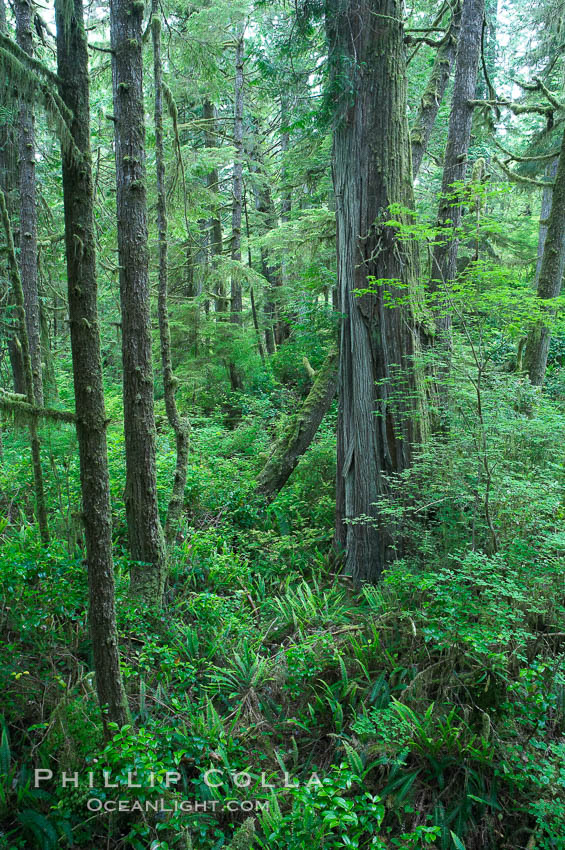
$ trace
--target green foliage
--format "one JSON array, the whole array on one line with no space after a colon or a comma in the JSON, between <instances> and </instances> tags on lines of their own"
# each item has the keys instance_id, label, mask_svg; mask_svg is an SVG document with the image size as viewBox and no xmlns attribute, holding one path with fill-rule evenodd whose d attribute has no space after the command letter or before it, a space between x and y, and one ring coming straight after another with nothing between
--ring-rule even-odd
<instances>
[{"instance_id":1,"label":"green foliage","mask_svg":"<svg viewBox=\"0 0 565 850\"><path fill-rule=\"evenodd\" d=\"M275 798L269 811L261 816L260 821L266 840L259 845L277 850L301 850L312 849L373 847L383 849L387 846L378 836L380 826L384 817L385 809L379 797L363 790L363 781L345 763L338 766L332 765L323 780L312 781L304 787L291 790L292 805L288 813L282 813Z\"/></svg>"},{"instance_id":2,"label":"green foliage","mask_svg":"<svg viewBox=\"0 0 565 850\"><path fill-rule=\"evenodd\" d=\"M334 90L329 89L322 3L163 3L168 113L165 134L172 351L179 408L192 422L188 475L179 533L168 554L169 575L163 614L149 613L129 598L120 319L115 242L115 187L111 79L106 16L100 3L89 17L93 164L95 170L100 326L104 369L120 652L132 723L103 740L86 615L88 602L76 435L67 423L39 425L53 544L42 548L35 528L27 434L3 420L0 474L0 850L109 847L113 850L383 848L459 850L565 850L564 484L565 376L562 296L549 319L533 290L541 191L532 183L510 184L496 163L491 120L476 114L468 163L483 162L492 173L454 187L452 202L464 202L456 281L429 296L430 252L451 233L435 225L450 98L445 97L416 187L417 213L390 209L388 223L416 245L421 271L416 311L419 328L433 336L434 312L454 319L446 402L434 380L445 365L432 345L418 355L435 429L403 475L389 480L378 508L402 546L379 586L354 590L331 549L335 520L336 404L285 487L268 507L256 492L257 477L275 442L312 386L303 358L317 371L337 337L335 199L331 185L330 98L349 104L358 67L342 62ZM36 40L37 64L24 69L14 51L2 59L11 76L0 112L3 151L18 125L18 95L35 93L41 296L55 380L49 405L70 411L74 400L62 244L63 218L59 149L40 104L66 129L56 101L50 101L54 64L49 45ZM545 67L548 91L559 91L563 69L561 5L553 0L533 9L507 3L497 23L504 50L489 54L489 8L485 29L485 63L500 93ZM241 263L230 260L234 27L245 19L245 201ZM499 138L520 157L553 151L564 120L558 110L551 123L538 114L496 118ZM542 314L553 331L544 392L532 388L520 368L521 340ZM175 466L175 439L167 424L161 378L156 374L157 488L163 519ZM409 121L427 83L434 48L424 42L409 50ZM154 131L147 123L147 172L152 284L156 278ZM98 813L86 809L90 797L166 804L168 811ZM436 12L418 0L409 10L408 28L428 29ZM242 324L228 321L230 279L243 284ZM9 387L8 333L14 308L3 303L2 384ZM97 773L93 787L60 784L59 776L73 771ZM527 159L514 167L519 176L542 179L545 161ZM367 290L383 287L389 308L414 294L389 295L390 280L367 281ZM223 252L212 255L210 221L219 216ZM265 356L265 329L279 321L276 351ZM230 387L230 361L244 374L243 392ZM55 779L35 788L34 769L52 769ZM209 806L185 812L175 807L185 799ZM128 788L128 773L157 779ZM260 352L251 307L252 288L264 358ZM541 98L540 91L524 90L522 106ZM105 787L102 771L108 770L119 789ZM204 118L204 99L214 106L214 121ZM178 771L181 780L167 787L167 771ZM148 42L144 60L146 81L151 74ZM216 771L217 786L205 783L209 770Z\"/></svg>"}]
</instances>

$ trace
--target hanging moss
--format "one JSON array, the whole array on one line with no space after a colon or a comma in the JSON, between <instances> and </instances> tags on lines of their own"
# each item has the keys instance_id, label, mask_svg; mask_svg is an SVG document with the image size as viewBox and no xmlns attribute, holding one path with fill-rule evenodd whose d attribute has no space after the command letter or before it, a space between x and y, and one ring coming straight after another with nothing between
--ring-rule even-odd
<instances>
[{"instance_id":1,"label":"hanging moss","mask_svg":"<svg viewBox=\"0 0 565 850\"><path fill-rule=\"evenodd\" d=\"M74 145L70 129L70 125L73 116L61 99L56 89L58 78L40 62L27 54L15 42L0 32L0 69L13 86L19 97L29 102L41 102L51 123L65 148L72 150L75 155L80 154Z\"/></svg>"},{"instance_id":2,"label":"hanging moss","mask_svg":"<svg viewBox=\"0 0 565 850\"><path fill-rule=\"evenodd\" d=\"M50 408L43 408L32 405L27 402L26 397L18 394L0 390L0 408L11 417L15 425L20 426L26 426L40 418L71 424L76 423L76 416L72 412Z\"/></svg>"},{"instance_id":3,"label":"hanging moss","mask_svg":"<svg viewBox=\"0 0 565 850\"><path fill-rule=\"evenodd\" d=\"M15 42L4 33L0 32L0 47L10 52L16 60L20 61L23 65L32 69L43 77L51 82L56 87L59 81L57 76L46 66L43 63L27 53Z\"/></svg>"}]
</instances>

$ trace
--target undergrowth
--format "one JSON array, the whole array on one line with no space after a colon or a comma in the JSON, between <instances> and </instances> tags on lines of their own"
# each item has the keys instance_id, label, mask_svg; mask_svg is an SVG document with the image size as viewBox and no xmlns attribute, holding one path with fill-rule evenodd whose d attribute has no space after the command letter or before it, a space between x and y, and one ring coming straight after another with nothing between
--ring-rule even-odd
<instances>
[{"instance_id":1,"label":"undergrowth","mask_svg":"<svg viewBox=\"0 0 565 850\"><path fill-rule=\"evenodd\" d=\"M221 411L194 422L183 525L170 556L170 573L163 615L150 615L127 598L128 566L120 488L122 437L117 429L110 432L119 628L125 681L133 720L104 744L95 694L86 612L86 579L78 529L72 524L78 492L72 441L55 431L61 495L52 494L53 515L67 539L42 549L26 515L26 502L12 497L25 461L18 438L6 435L2 484L4 520L2 532L0 688L4 713L1 730L0 848L193 848L249 847L300 850L335 848L494 848L565 849L565 620L561 414L556 402L544 400L543 416L554 424L542 433L532 409L537 397L508 391L503 400L495 379L485 392L498 400L487 423L490 515L496 525L496 547L485 514L485 477L478 476L473 429L454 428L452 437L422 453L389 509L409 532L407 547L378 586L354 590L331 553L334 412L288 485L268 509L253 491L274 418L267 402L259 398L235 430L225 425ZM174 461L172 441L164 428L159 435L159 485L165 497ZM94 811L91 800L145 805L164 801L167 811ZM35 788L35 769L54 773ZM453 417L472 418L472 403ZM105 787L103 770L118 787ZM129 773L141 787L127 788ZM79 781L60 782L77 771Z\"/></svg>"}]
</instances>

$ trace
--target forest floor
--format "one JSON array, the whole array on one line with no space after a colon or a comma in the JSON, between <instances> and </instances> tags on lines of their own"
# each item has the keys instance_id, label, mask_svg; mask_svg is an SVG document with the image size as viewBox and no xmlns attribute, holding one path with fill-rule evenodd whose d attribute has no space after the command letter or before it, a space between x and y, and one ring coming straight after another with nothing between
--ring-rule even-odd
<instances>
[{"instance_id":1,"label":"forest floor","mask_svg":"<svg viewBox=\"0 0 565 850\"><path fill-rule=\"evenodd\" d=\"M563 595L563 542L549 521L556 505L545 504L547 527L542 540L518 517L496 551L489 551L488 529L479 515L472 516L473 500L428 489L420 504L436 503L422 524L420 515L401 518L411 530L413 544L387 572L380 586L355 590L329 553L333 524L333 413L287 486L268 510L254 493L253 483L267 450L272 417L265 400L251 402L237 429L229 430L221 414L193 419L185 524L171 555L166 604L160 616L145 613L129 598L124 540L122 432L111 428L109 438L116 534L118 616L123 668L134 723L105 744L96 703L87 628L86 577L73 512L78 497L73 438L66 426L42 434L46 451L51 453L50 502L58 506L57 542L44 549L26 518L26 494L15 483L26 479L25 437L5 434L2 490L8 520L2 530L0 689L4 714L1 753L0 848L565 848L565 596ZM167 802L168 813L96 812L91 801ZM174 463L174 444L164 426L159 425L159 479L163 503ZM500 487L496 512L504 532L504 499L520 502L519 475ZM556 492L553 482L530 491L529 509L541 523L541 502ZM34 787L34 769L54 772L52 779ZM78 772L78 785L61 783L61 774ZM129 771L143 787L127 788ZM118 788L104 788L103 769ZM178 772L175 782L167 782L167 771Z\"/></svg>"}]
</instances>

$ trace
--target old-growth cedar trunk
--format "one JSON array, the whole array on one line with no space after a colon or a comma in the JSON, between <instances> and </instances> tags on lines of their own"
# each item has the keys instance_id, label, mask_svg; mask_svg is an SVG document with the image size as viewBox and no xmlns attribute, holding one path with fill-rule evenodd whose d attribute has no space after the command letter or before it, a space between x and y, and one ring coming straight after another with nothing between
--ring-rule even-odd
<instances>
[{"instance_id":1,"label":"old-growth cedar trunk","mask_svg":"<svg viewBox=\"0 0 565 850\"><path fill-rule=\"evenodd\" d=\"M232 222L231 257L232 263L241 263L241 243L243 192L243 158L244 152L243 141L244 65L244 45L243 26L239 25L238 29L235 60L235 98L234 121L234 139L235 155L233 169L232 191L233 195L232 206ZM237 325L242 325L242 289L240 275L233 266L231 274L231 297L230 318L231 322ZM243 386L241 373L233 358L229 365L230 378L232 390L241 390Z\"/></svg>"},{"instance_id":2,"label":"old-growth cedar trunk","mask_svg":"<svg viewBox=\"0 0 565 850\"><path fill-rule=\"evenodd\" d=\"M327 0L326 25L329 43L330 91L335 107L333 171L336 202L339 309L343 314L340 337L336 543L345 549L346 567L356 582L376 581L395 552L395 542L375 503L386 491L386 474L402 472L411 463L412 421L410 406L415 392L413 323L410 308L393 302L398 293L397 280L410 288L416 276L411 246L399 239L395 229L387 225L390 204L412 207L409 137L406 116L406 80L401 1L397 0ZM373 290L358 297L356 290Z\"/></svg>"},{"instance_id":3,"label":"old-growth cedar trunk","mask_svg":"<svg viewBox=\"0 0 565 850\"><path fill-rule=\"evenodd\" d=\"M73 141L82 158L62 147L62 162L69 313L82 498L89 594L89 623L98 697L103 710L104 726L109 720L123 726L128 720L128 708L120 670L115 604L110 493L106 438L106 418L104 401L97 298L96 258L90 142L89 88L87 44L83 21L82 0L74 0L70 9L68 0L56 0L57 56L60 96L73 115L71 130Z\"/></svg>"},{"instance_id":4,"label":"old-growth cedar trunk","mask_svg":"<svg viewBox=\"0 0 565 850\"><path fill-rule=\"evenodd\" d=\"M211 217L209 221L209 245L211 261L211 267L213 271L217 270L219 260L222 256L223 250L223 244L221 215L219 207L219 176L217 168L213 168L207 175L206 183L213 200ZM203 107L203 116L205 120L204 145L208 149L216 147L216 110L212 103L206 98ZM221 314L227 312L227 304L225 284L224 280L218 280L216 288L215 310Z\"/></svg>"},{"instance_id":5,"label":"old-growth cedar trunk","mask_svg":"<svg viewBox=\"0 0 565 850\"><path fill-rule=\"evenodd\" d=\"M33 373L26 319L23 288L16 258L13 236L9 219L5 196L0 188L0 214L7 244L7 254L10 279L18 321L18 337L20 342L24 374L25 394L28 404L35 408ZM29 423L32 463L36 504L37 519L42 543L46 545L50 542L40 451L40 443L37 431L37 417L32 417Z\"/></svg>"},{"instance_id":6,"label":"old-growth cedar trunk","mask_svg":"<svg viewBox=\"0 0 565 850\"><path fill-rule=\"evenodd\" d=\"M417 115L411 130L412 178L416 179L433 130L436 119L450 76L456 53L461 16L460 2L457 2L453 9L450 25L437 51L432 69L425 89L421 99Z\"/></svg>"},{"instance_id":7,"label":"old-growth cedar trunk","mask_svg":"<svg viewBox=\"0 0 565 850\"><path fill-rule=\"evenodd\" d=\"M35 132L33 106L22 100L20 104L18 141L19 161L20 231L19 243L21 279L24 293L27 328L33 376L34 397L37 405L43 406L43 390L41 360L40 321L40 312L38 290L37 243L36 181L35 170ZM33 10L31 0L18 0L14 3L17 43L28 55L33 56L33 41L32 26Z\"/></svg>"},{"instance_id":8,"label":"old-growth cedar trunk","mask_svg":"<svg viewBox=\"0 0 565 850\"><path fill-rule=\"evenodd\" d=\"M316 376L311 390L297 413L289 423L274 448L258 479L258 490L271 502L285 484L303 455L309 447L335 395L337 384L337 350L329 354Z\"/></svg>"},{"instance_id":9,"label":"old-growth cedar trunk","mask_svg":"<svg viewBox=\"0 0 565 850\"><path fill-rule=\"evenodd\" d=\"M537 294L540 299L549 300L556 298L560 294L565 268L565 134L564 132L552 196L551 210L547 224L547 230L537 288ZM540 319L529 332L524 357L524 365L532 383L537 386L541 386L544 380L551 336L550 328ZM550 314L554 311L547 305L542 305Z\"/></svg>"},{"instance_id":10,"label":"old-growth cedar trunk","mask_svg":"<svg viewBox=\"0 0 565 850\"><path fill-rule=\"evenodd\" d=\"M187 475L189 430L187 421L181 418L178 411L175 397L176 383L173 373L171 355L171 344L167 301L168 293L168 258L165 171L163 137L163 95L161 49L161 22L159 17L157 3L153 3L152 33L154 60L154 95L155 145L157 192L157 222L159 245L159 275L158 308L161 358L165 403L168 421L175 434L176 450L176 465L171 496L169 502L165 527L165 541L171 543L176 532L182 509Z\"/></svg>"},{"instance_id":11,"label":"old-growth cedar trunk","mask_svg":"<svg viewBox=\"0 0 565 850\"><path fill-rule=\"evenodd\" d=\"M438 214L438 226L441 230L441 239L434 249L432 259L430 291L439 293L439 302L436 306L436 325L439 335L445 339L451 325L451 319L441 296L445 286L455 279L458 247L458 230L462 220L464 199L453 185L465 181L467 162L467 156L470 143L473 114L472 100L476 92L477 74L481 45L481 37L484 14L484 0L464 0L463 5L457 51L452 100L444 162L441 192Z\"/></svg>"},{"instance_id":12,"label":"old-growth cedar trunk","mask_svg":"<svg viewBox=\"0 0 565 850\"><path fill-rule=\"evenodd\" d=\"M142 27L144 4L138 0L111 0L110 6L117 197L117 218L122 334L124 421L126 460L126 488L125 497L130 553L133 562L131 568L131 593L153 606L160 604L165 582L165 543L159 518L156 485L156 438L154 412L149 280L146 187L145 125L142 80Z\"/></svg>"}]
</instances>

